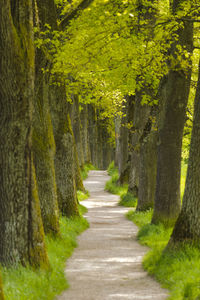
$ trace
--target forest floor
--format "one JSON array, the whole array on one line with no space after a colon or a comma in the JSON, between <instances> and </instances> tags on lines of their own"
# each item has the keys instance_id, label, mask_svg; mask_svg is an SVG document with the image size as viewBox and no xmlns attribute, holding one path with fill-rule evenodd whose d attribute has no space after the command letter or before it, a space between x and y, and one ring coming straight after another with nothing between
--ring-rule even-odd
<instances>
[{"instance_id":1,"label":"forest floor","mask_svg":"<svg viewBox=\"0 0 200 300\"><path fill-rule=\"evenodd\" d=\"M160 300L167 298L168 292L160 287L158 283L143 270L142 264L142 260L148 249L138 244L136 237L138 229L136 225L126 219L125 214L128 210L128 208L118 206L119 196L104 191L105 183L110 179L106 171L90 171L87 179L83 182L90 194L90 198L84 201L84 206L88 207L88 212L85 216L90 224L90 228L80 235L78 239L78 248L76 248L72 256L67 262L65 273L71 287L56 299L63 300L119 300L130 299L143 300L147 299Z\"/></svg>"}]
</instances>

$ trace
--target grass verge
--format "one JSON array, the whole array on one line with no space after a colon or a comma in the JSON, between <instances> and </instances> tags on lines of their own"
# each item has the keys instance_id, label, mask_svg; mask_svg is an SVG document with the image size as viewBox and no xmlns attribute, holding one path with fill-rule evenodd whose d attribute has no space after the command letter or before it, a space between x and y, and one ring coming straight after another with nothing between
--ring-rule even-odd
<instances>
[{"instance_id":1,"label":"grass verge","mask_svg":"<svg viewBox=\"0 0 200 300\"><path fill-rule=\"evenodd\" d=\"M143 263L144 268L160 282L162 286L166 288L170 291L170 295L168 299L173 300L180 300L185 299L192 300L196 300L200 299L200 251L196 248L185 244L178 248L174 249L165 249L171 234L172 228L167 229L160 225L156 225L150 224L152 215L152 210L145 212L141 212L129 211L127 214L128 219L134 222L140 229L138 233L138 239L140 243L151 248L145 257Z\"/></svg>"},{"instance_id":2,"label":"grass verge","mask_svg":"<svg viewBox=\"0 0 200 300\"><path fill-rule=\"evenodd\" d=\"M88 191L84 192L79 190L77 192L78 201L80 201L78 202L88 199L89 195L89 192Z\"/></svg>"},{"instance_id":3,"label":"grass verge","mask_svg":"<svg viewBox=\"0 0 200 300\"><path fill-rule=\"evenodd\" d=\"M119 174L118 173L118 169L115 167L114 162L111 162L111 163L108 168L108 173L111 177L111 179L106 183L105 190L113 194L116 194L120 196L120 200L118 204L123 206L130 207L135 207L137 203L137 199L130 193L128 191L128 184L120 185L118 185Z\"/></svg>"},{"instance_id":4,"label":"grass verge","mask_svg":"<svg viewBox=\"0 0 200 300\"><path fill-rule=\"evenodd\" d=\"M97 170L97 168L91 164L85 164L83 168L82 170L81 168L81 174L82 180L85 180L88 176L88 172L91 170Z\"/></svg>"},{"instance_id":5,"label":"grass verge","mask_svg":"<svg viewBox=\"0 0 200 300\"><path fill-rule=\"evenodd\" d=\"M50 268L48 271L42 270L34 270L29 267L25 267L19 266L15 268L8 269L4 268L1 269L3 280L3 287L6 300L46 300L54 299L55 296L59 294L64 290L68 288L68 284L65 278L64 270L66 259L70 257L74 249L77 245L76 240L76 236L89 227L87 220L82 217L66 218L62 217L60 220L61 237L57 238L56 239L48 236L46 238L46 242L50 264ZM79 207L81 213L85 213L86 208L81 205Z\"/></svg>"}]
</instances>

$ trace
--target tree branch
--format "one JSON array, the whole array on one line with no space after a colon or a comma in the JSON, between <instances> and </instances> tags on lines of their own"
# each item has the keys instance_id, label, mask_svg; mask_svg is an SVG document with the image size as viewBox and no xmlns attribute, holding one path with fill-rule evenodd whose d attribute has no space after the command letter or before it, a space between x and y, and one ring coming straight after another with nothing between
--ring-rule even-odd
<instances>
[{"instance_id":1,"label":"tree branch","mask_svg":"<svg viewBox=\"0 0 200 300\"><path fill-rule=\"evenodd\" d=\"M64 17L60 24L60 27L63 29L68 25L71 20L78 17L79 12L87 8L94 0L82 0L80 4L71 12Z\"/></svg>"}]
</instances>

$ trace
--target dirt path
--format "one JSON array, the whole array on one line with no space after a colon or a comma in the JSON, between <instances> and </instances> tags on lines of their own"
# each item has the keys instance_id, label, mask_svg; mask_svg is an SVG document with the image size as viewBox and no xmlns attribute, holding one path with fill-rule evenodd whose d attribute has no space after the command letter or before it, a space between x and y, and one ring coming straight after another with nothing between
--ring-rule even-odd
<instances>
[{"instance_id":1,"label":"dirt path","mask_svg":"<svg viewBox=\"0 0 200 300\"><path fill-rule=\"evenodd\" d=\"M161 300L167 298L167 292L156 282L143 271L141 263L143 256L148 250L137 243L136 238L137 228L134 224L126 219L124 215L128 209L117 206L118 196L110 194L104 191L105 182L109 179L105 171L90 171L88 179L84 183L85 187L90 191L90 198L83 203L88 209L86 216L90 224L90 228L81 235L78 240L79 247L75 249L73 256L67 261L66 272L66 276L70 284L70 288L57 298L60 300L103 300L146 299Z\"/></svg>"}]
</instances>

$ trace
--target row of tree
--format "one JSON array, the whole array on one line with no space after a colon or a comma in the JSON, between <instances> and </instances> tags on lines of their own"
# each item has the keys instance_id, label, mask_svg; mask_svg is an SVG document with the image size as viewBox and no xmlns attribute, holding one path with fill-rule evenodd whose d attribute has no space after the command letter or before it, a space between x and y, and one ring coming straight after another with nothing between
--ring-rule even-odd
<instances>
[{"instance_id":1,"label":"row of tree","mask_svg":"<svg viewBox=\"0 0 200 300\"><path fill-rule=\"evenodd\" d=\"M34 1L30 0L2 0L0 6L0 147L0 263L7 266L28 263L35 267L48 268L48 259L43 234L59 235L59 213L68 217L79 214L76 190L84 190L79 170L86 163L91 162L99 168L105 169L114 157L113 146L115 141L115 160L119 167L120 176L119 183L129 182L129 191L138 197L138 210L145 210L154 206L153 223L162 222L166 227L176 224L170 243L185 240L198 241L199 237L199 160L199 79L196 91L193 127L186 187L181 210L180 192L181 149L188 97L191 85L192 62L194 49L198 45L199 1L174 0L169 2L164 0L137 0L133 1L115 0L106 1L94 0L71 1L59 0Z\"/></svg>"},{"instance_id":2,"label":"row of tree","mask_svg":"<svg viewBox=\"0 0 200 300\"><path fill-rule=\"evenodd\" d=\"M154 208L152 220L153 224L161 223L165 226L175 226L170 240L169 247L184 241L198 244L200 236L199 209L200 190L199 179L199 147L200 137L199 133L200 119L199 113L200 93L200 67L195 65L198 59L197 53L193 54L193 51L196 47L196 36L198 36L198 27L194 24L199 21L199 13L195 1L190 1L188 10L186 1L174 0L169 7L170 21L175 17L178 21L178 25L173 33L169 42L170 46L165 54L167 70L160 80L157 92L158 104L149 105L141 100L143 93L151 94L150 87L147 82L142 90L136 86L134 95L128 96L125 106L125 115L121 120L121 124L118 128L119 139L115 161L119 168L119 184L129 182L129 192L138 198L137 211L143 211ZM187 118L187 107L189 95L193 87L195 94L193 127L188 162L187 176L183 201L181 206L180 189L181 159L184 128ZM148 8L156 1L137 1L140 5L139 13L140 21L145 19L145 24L156 24L159 12ZM191 80L192 68L192 54L194 63L193 70L193 78L197 77L195 72L199 73L195 89ZM150 26L151 30L146 39L151 39L155 37L155 26ZM136 78L139 85L142 73ZM185 49L179 54L177 49Z\"/></svg>"},{"instance_id":3,"label":"row of tree","mask_svg":"<svg viewBox=\"0 0 200 300\"><path fill-rule=\"evenodd\" d=\"M102 119L100 106L93 104L79 104L79 95L67 91L67 87L59 76L52 78L51 72L52 66L51 47L43 42L41 47L35 47L48 26L57 33L61 33L70 20L77 17L77 12L87 7L89 2L84 0L71 10L67 10L61 17L59 9L55 4L54 0L37 1L25 0L14 1L10 0L2 0L0 6L0 141L0 249L0 263L7 266L14 265L18 263L29 264L35 267L48 268L48 260L44 238L44 234L59 235L59 214L68 217L79 215L76 189L84 190L80 172L84 164L92 162L100 168L106 168L113 158L113 147L105 140L110 134ZM67 95L71 97L67 102Z\"/></svg>"},{"instance_id":4,"label":"row of tree","mask_svg":"<svg viewBox=\"0 0 200 300\"><path fill-rule=\"evenodd\" d=\"M199 239L198 203L199 199L198 154L198 148L194 143L198 143L198 126L199 118L195 116L198 109L199 93L199 80L196 80L198 71L199 45L199 8L198 1L175 0L171 1L146 0L124 1L116 0L103 2L96 0L77 18L73 20L67 30L68 40L60 42L54 57L53 74L61 75L72 91L79 93L86 102L94 98L101 101L107 109L107 118L114 118L116 139L115 161L119 168L119 184L129 182L129 192L138 197L137 210L144 210L154 207L152 223L162 223L166 226L172 226L176 225L170 243L188 240L195 241ZM188 172L182 208L181 209L180 188L181 157L184 126L187 119L187 110L189 94L191 106L192 96L191 91L196 91L192 138L188 163ZM69 82L69 74L74 78L73 82ZM194 86L194 79L198 83ZM87 90L87 98L84 91ZM191 81L192 69L193 77Z\"/></svg>"}]
</instances>

